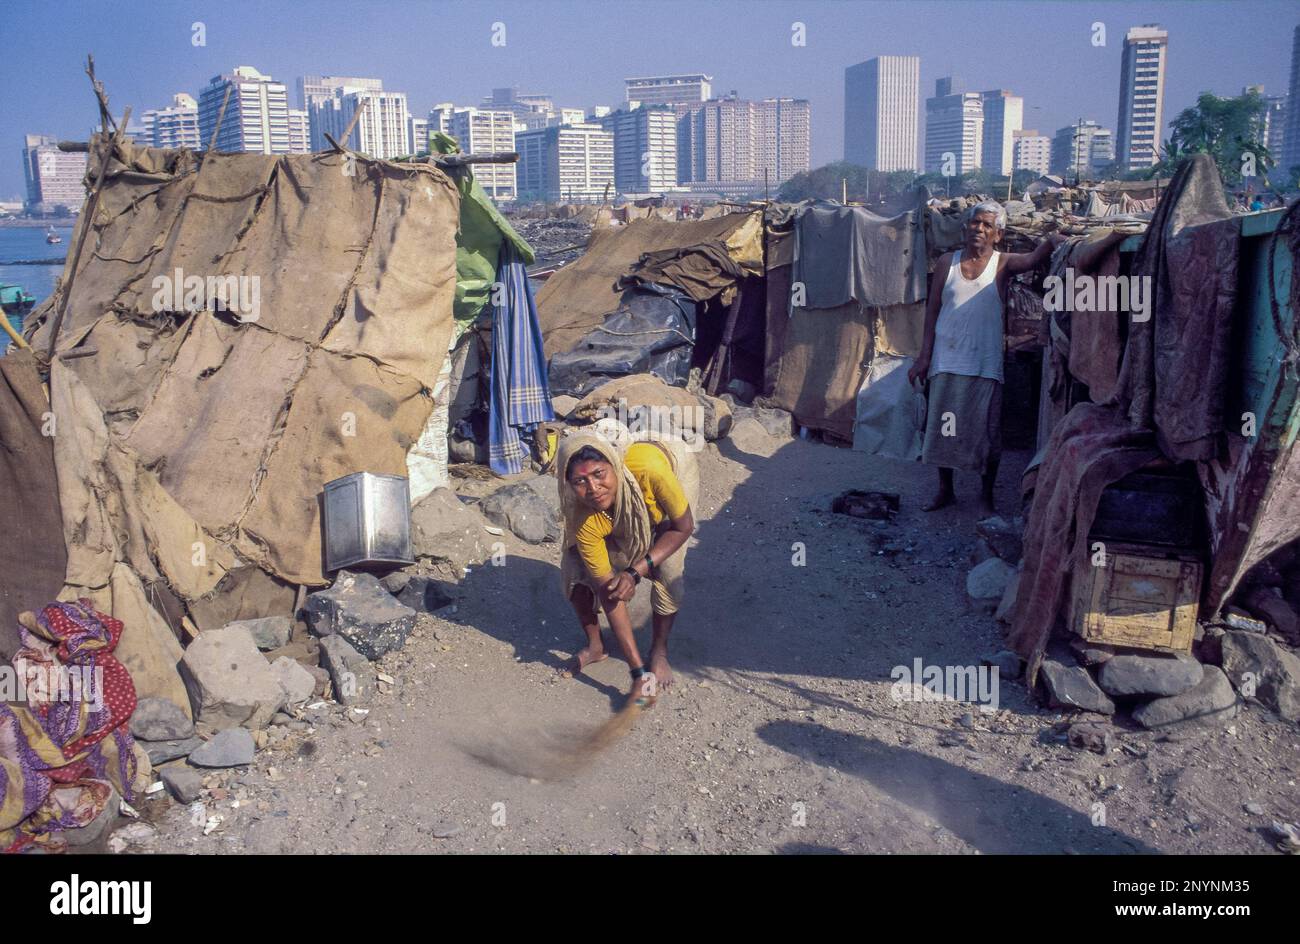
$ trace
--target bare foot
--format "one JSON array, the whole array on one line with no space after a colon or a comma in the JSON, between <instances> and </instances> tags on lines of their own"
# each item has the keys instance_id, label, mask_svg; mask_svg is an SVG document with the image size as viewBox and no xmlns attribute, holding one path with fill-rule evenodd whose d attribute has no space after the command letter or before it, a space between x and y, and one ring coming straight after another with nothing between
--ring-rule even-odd
<instances>
[{"instance_id":1,"label":"bare foot","mask_svg":"<svg viewBox=\"0 0 1300 944\"><path fill-rule=\"evenodd\" d=\"M656 676L658 690L664 691L672 686L674 677L665 651L651 650L648 669Z\"/></svg>"},{"instance_id":2,"label":"bare foot","mask_svg":"<svg viewBox=\"0 0 1300 944\"><path fill-rule=\"evenodd\" d=\"M937 494L933 500L922 508L923 511L932 511L937 510L952 504L955 502L955 495L952 491L942 490Z\"/></svg>"},{"instance_id":3,"label":"bare foot","mask_svg":"<svg viewBox=\"0 0 1300 944\"><path fill-rule=\"evenodd\" d=\"M581 673L585 667L594 663L604 661L608 656L603 647L588 645L577 652L566 665L557 670L562 677L572 677Z\"/></svg>"}]
</instances>

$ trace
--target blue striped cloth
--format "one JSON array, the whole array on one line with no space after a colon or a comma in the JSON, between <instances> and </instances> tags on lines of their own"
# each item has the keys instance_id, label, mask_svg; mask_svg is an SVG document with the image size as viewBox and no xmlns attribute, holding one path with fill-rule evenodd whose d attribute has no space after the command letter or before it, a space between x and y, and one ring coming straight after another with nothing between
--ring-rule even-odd
<instances>
[{"instance_id":1,"label":"blue striped cloth","mask_svg":"<svg viewBox=\"0 0 1300 944\"><path fill-rule=\"evenodd\" d=\"M532 289L528 281L525 266L512 244L507 239L502 246L497 272L497 282L491 293L493 319L489 425L489 465L494 472L505 475L521 472L528 452L520 434L530 434L541 422L554 421L542 338Z\"/></svg>"}]
</instances>

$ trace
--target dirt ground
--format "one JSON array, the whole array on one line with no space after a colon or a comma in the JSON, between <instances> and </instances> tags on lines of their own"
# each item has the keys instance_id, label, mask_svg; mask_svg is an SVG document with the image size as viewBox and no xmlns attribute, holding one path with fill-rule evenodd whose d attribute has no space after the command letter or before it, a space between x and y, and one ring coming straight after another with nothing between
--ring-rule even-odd
<instances>
[{"instance_id":1,"label":"dirt ground","mask_svg":"<svg viewBox=\"0 0 1300 944\"><path fill-rule=\"evenodd\" d=\"M145 850L214 853L594 852L1273 853L1266 831L1270 819L1300 819L1300 745L1295 727L1251 704L1231 723L1156 736L1121 720L1116 745L1107 756L1071 748L1063 735L1065 715L1036 707L1019 682L1001 682L999 712L986 714L966 704L894 701L890 670L901 664L973 665L1002 647L1000 625L968 607L964 584L975 543L975 478L958 476L960 505L928 515L918 509L934 487L932 470L794 439L769 458L750 455L725 439L702 452L697 541L687 553L688 595L670 646L678 684L588 767L554 782L529 775L536 760L610 718L629 687L626 665L612 657L579 679L558 679L556 670L580 643L580 628L557 586L558 545L529 546L506 534L506 564L473 568L451 620L424 617L411 641L380 664L397 682L364 716L332 703L306 710L283 746L259 752L254 766L225 774L222 789L197 812L156 793L139 805L160 831ZM851 487L899 492L903 509L892 523L873 523L830 513L831 497ZM1023 453L1006 456L998 501L1013 512ZM633 612L648 647L648 609L643 588ZM793 566L796 541L806 548L806 566ZM223 821L206 836L201 825L216 814Z\"/></svg>"}]
</instances>

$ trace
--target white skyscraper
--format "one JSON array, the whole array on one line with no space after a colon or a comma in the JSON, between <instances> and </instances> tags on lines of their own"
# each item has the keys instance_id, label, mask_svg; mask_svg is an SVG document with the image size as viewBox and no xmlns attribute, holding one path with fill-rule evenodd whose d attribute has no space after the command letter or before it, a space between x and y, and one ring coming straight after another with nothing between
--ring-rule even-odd
<instances>
[{"instance_id":1,"label":"white skyscraper","mask_svg":"<svg viewBox=\"0 0 1300 944\"><path fill-rule=\"evenodd\" d=\"M1300 164L1300 24L1294 30L1283 144L1278 160L1281 179L1289 179L1292 168Z\"/></svg>"},{"instance_id":2,"label":"white skyscraper","mask_svg":"<svg viewBox=\"0 0 1300 944\"><path fill-rule=\"evenodd\" d=\"M513 112L471 108L453 110L446 132L456 139L462 152L469 154L484 154L515 151L514 117ZM514 200L517 194L516 164L480 164L473 167L474 176L488 195L498 200Z\"/></svg>"},{"instance_id":3,"label":"white skyscraper","mask_svg":"<svg viewBox=\"0 0 1300 944\"><path fill-rule=\"evenodd\" d=\"M847 68L845 74L844 158L847 162L878 171L918 170L919 56L880 56Z\"/></svg>"},{"instance_id":4,"label":"white skyscraper","mask_svg":"<svg viewBox=\"0 0 1300 944\"><path fill-rule=\"evenodd\" d=\"M1029 170L1044 176L1049 172L1051 160L1051 139L1045 135L1041 135L1035 129L1013 131L1013 160L1015 170Z\"/></svg>"},{"instance_id":5,"label":"white skyscraper","mask_svg":"<svg viewBox=\"0 0 1300 944\"><path fill-rule=\"evenodd\" d=\"M1116 146L1116 162L1123 169L1150 167L1158 163L1163 131L1163 101L1168 39L1168 33L1156 24L1130 28L1125 38L1121 67L1121 79Z\"/></svg>"},{"instance_id":6,"label":"white skyscraper","mask_svg":"<svg viewBox=\"0 0 1300 944\"><path fill-rule=\"evenodd\" d=\"M1058 129L1052 141L1051 162L1052 173L1064 176L1070 184L1077 178L1081 180L1096 179L1110 168L1115 161L1114 139L1110 129L1101 127L1092 119Z\"/></svg>"},{"instance_id":7,"label":"white skyscraper","mask_svg":"<svg viewBox=\"0 0 1300 944\"><path fill-rule=\"evenodd\" d=\"M613 112L595 122L614 134L615 182L619 193L660 193L677 188L677 116L670 107L660 105Z\"/></svg>"},{"instance_id":8,"label":"white skyscraper","mask_svg":"<svg viewBox=\"0 0 1300 944\"><path fill-rule=\"evenodd\" d=\"M520 155L518 179L520 199L555 201L597 201L614 188L614 135L595 124L583 124L552 127L516 134L516 146Z\"/></svg>"},{"instance_id":9,"label":"white skyscraper","mask_svg":"<svg viewBox=\"0 0 1300 944\"><path fill-rule=\"evenodd\" d=\"M306 76L299 81L299 88L307 103L312 150L327 150L330 146L326 133L342 145L375 158L388 159L412 153L409 123L410 117L405 93L382 90L382 80L362 78ZM358 109L362 112L347 142L341 140Z\"/></svg>"},{"instance_id":10,"label":"white skyscraper","mask_svg":"<svg viewBox=\"0 0 1300 944\"><path fill-rule=\"evenodd\" d=\"M936 94L926 101L926 124L925 169L927 173L941 173L950 169L956 177L980 168L983 150L984 104L981 94L961 91L960 81L953 76L936 80ZM950 153L953 157L950 165L946 159Z\"/></svg>"},{"instance_id":11,"label":"white skyscraper","mask_svg":"<svg viewBox=\"0 0 1300 944\"><path fill-rule=\"evenodd\" d=\"M238 66L231 72L213 77L200 94L198 108L200 146L206 148L212 139L228 88L231 92L220 126L215 147L216 151L273 154L299 153L300 141L292 131L285 85L249 66Z\"/></svg>"},{"instance_id":12,"label":"white skyscraper","mask_svg":"<svg viewBox=\"0 0 1300 944\"><path fill-rule=\"evenodd\" d=\"M141 121L146 130L145 143L158 148L181 148L200 149L200 144L197 101L185 92L174 95L170 106L162 109L152 109L143 113Z\"/></svg>"},{"instance_id":13,"label":"white skyscraper","mask_svg":"<svg viewBox=\"0 0 1300 944\"><path fill-rule=\"evenodd\" d=\"M984 121L981 166L990 173L996 175L1010 174L1014 165L1014 132L1022 128L1023 120L1023 99L1006 90L992 90L981 93Z\"/></svg>"},{"instance_id":14,"label":"white skyscraper","mask_svg":"<svg viewBox=\"0 0 1300 944\"><path fill-rule=\"evenodd\" d=\"M682 74L625 79L625 102L646 105L669 105L699 103L712 99L712 76L701 74Z\"/></svg>"},{"instance_id":15,"label":"white skyscraper","mask_svg":"<svg viewBox=\"0 0 1300 944\"><path fill-rule=\"evenodd\" d=\"M27 191L26 209L37 214L55 213L60 206L74 213L81 208L86 196L84 181L88 159L87 153L67 152L59 150L56 137L38 135L26 135L23 153L24 172Z\"/></svg>"}]
</instances>

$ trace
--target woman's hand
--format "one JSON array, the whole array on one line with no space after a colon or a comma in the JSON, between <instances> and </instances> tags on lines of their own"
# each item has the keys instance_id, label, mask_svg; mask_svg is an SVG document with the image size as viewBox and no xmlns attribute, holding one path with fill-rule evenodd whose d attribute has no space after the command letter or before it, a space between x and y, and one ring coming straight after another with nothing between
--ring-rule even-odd
<instances>
[{"instance_id":1,"label":"woman's hand","mask_svg":"<svg viewBox=\"0 0 1300 944\"><path fill-rule=\"evenodd\" d=\"M931 360L930 356L923 354L916 358L914 363L908 372L908 378L909 384L914 384L918 378L924 380L928 372L930 366Z\"/></svg>"},{"instance_id":2,"label":"woman's hand","mask_svg":"<svg viewBox=\"0 0 1300 944\"><path fill-rule=\"evenodd\" d=\"M610 599L620 602L627 602L631 600L635 593L636 584L631 575L624 570L606 585L606 593Z\"/></svg>"}]
</instances>

